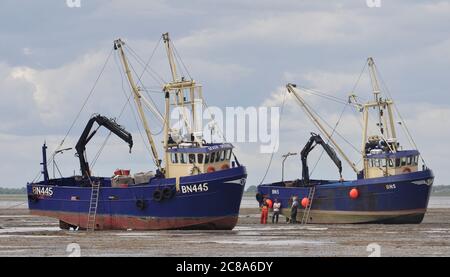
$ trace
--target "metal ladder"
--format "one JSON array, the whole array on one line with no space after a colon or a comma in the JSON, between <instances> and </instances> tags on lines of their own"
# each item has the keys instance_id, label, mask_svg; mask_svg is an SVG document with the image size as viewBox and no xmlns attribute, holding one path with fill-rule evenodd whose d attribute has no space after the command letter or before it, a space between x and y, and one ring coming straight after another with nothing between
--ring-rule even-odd
<instances>
[{"instance_id":1,"label":"metal ladder","mask_svg":"<svg viewBox=\"0 0 450 277\"><path fill-rule=\"evenodd\" d=\"M87 231L94 231L95 229L96 218L98 203L99 196L100 182L92 182L92 186L91 197L90 201L88 218L87 225Z\"/></svg>"},{"instance_id":2,"label":"metal ladder","mask_svg":"<svg viewBox=\"0 0 450 277\"><path fill-rule=\"evenodd\" d=\"M309 202L303 213L303 216L301 222L302 225L307 224L309 220L309 216L313 201L315 193L315 186L312 186L309 191L308 197L309 201Z\"/></svg>"}]
</instances>

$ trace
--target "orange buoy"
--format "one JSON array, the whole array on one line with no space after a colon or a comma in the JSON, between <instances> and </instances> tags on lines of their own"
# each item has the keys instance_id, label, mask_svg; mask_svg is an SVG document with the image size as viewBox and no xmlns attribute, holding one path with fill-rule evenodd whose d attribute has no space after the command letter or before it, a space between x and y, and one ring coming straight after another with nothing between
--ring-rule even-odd
<instances>
[{"instance_id":1,"label":"orange buoy","mask_svg":"<svg viewBox=\"0 0 450 277\"><path fill-rule=\"evenodd\" d=\"M230 168L228 164L224 164L221 166L221 170L225 170Z\"/></svg>"},{"instance_id":2,"label":"orange buoy","mask_svg":"<svg viewBox=\"0 0 450 277\"><path fill-rule=\"evenodd\" d=\"M208 173L215 172L215 168L213 166L209 166L207 169L207 171Z\"/></svg>"},{"instance_id":3,"label":"orange buoy","mask_svg":"<svg viewBox=\"0 0 450 277\"><path fill-rule=\"evenodd\" d=\"M270 199L266 199L266 202L269 208L272 208L273 206L273 201Z\"/></svg>"},{"instance_id":4,"label":"orange buoy","mask_svg":"<svg viewBox=\"0 0 450 277\"><path fill-rule=\"evenodd\" d=\"M306 197L304 197L301 202L301 204L305 209L309 204L310 202L308 198Z\"/></svg>"},{"instance_id":5,"label":"orange buoy","mask_svg":"<svg viewBox=\"0 0 450 277\"><path fill-rule=\"evenodd\" d=\"M359 194L359 193L358 189L354 188L350 190L349 195L351 199L354 199L358 198Z\"/></svg>"}]
</instances>

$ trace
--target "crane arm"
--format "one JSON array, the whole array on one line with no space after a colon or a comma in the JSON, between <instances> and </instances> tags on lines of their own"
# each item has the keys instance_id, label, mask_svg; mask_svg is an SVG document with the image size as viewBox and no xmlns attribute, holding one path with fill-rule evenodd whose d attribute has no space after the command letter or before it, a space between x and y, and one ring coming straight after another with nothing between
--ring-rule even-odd
<instances>
[{"instance_id":1,"label":"crane arm","mask_svg":"<svg viewBox=\"0 0 450 277\"><path fill-rule=\"evenodd\" d=\"M75 147L80 163L80 167L82 176L87 178L90 177L90 171L88 162L86 161L85 154L86 146L92 138L97 132L98 128L91 133L91 130L94 124L95 123L106 128L123 140L129 144L130 152L133 145L132 135L124 129L118 124L113 120L101 115L92 115L86 126Z\"/></svg>"},{"instance_id":2,"label":"crane arm","mask_svg":"<svg viewBox=\"0 0 450 277\"><path fill-rule=\"evenodd\" d=\"M340 177L342 177L342 163L333 148L324 141L321 136L311 132L311 136L310 138L304 147L301 152L302 168L302 176L305 183L309 183L309 169L307 163L307 158L310 152L314 149L316 145L321 145L325 151L337 167L339 171Z\"/></svg>"}]
</instances>

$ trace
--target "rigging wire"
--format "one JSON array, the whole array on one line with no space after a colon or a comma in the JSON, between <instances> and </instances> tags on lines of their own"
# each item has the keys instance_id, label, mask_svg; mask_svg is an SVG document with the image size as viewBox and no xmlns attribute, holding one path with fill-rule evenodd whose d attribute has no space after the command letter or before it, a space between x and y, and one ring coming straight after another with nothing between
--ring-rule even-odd
<instances>
[{"instance_id":1,"label":"rigging wire","mask_svg":"<svg viewBox=\"0 0 450 277\"><path fill-rule=\"evenodd\" d=\"M191 76L189 71L186 66L182 58L181 59L181 55L178 52L173 42L172 43L172 47L174 50L174 54L175 52L176 59L179 59L180 63L183 65L184 69L189 77L191 81L192 80L193 80L192 76Z\"/></svg>"},{"instance_id":2,"label":"rigging wire","mask_svg":"<svg viewBox=\"0 0 450 277\"><path fill-rule=\"evenodd\" d=\"M333 129L333 127L326 121L306 102L303 104L295 97L294 97L295 99L300 105L301 106L305 105L307 108L311 110L311 112L315 114L322 122L328 126L328 128ZM343 136L337 131L334 132L343 140L353 149L358 153L361 154L361 152L350 142Z\"/></svg>"},{"instance_id":3,"label":"rigging wire","mask_svg":"<svg viewBox=\"0 0 450 277\"><path fill-rule=\"evenodd\" d=\"M138 80L141 86L143 86L143 83L141 79L134 68L132 64L130 62L130 67L134 73L138 78ZM150 98L149 99L151 103L154 107L161 117L162 117L162 113L158 110L157 106L151 96L149 94Z\"/></svg>"},{"instance_id":4,"label":"rigging wire","mask_svg":"<svg viewBox=\"0 0 450 277\"><path fill-rule=\"evenodd\" d=\"M118 117L119 120L121 116L122 116L124 111L125 111L126 106L129 105L132 111L134 119L137 123L137 119L133 109L132 109L130 101L133 92L131 92L128 96L124 86L124 77L122 73L122 71L117 59L117 57L115 54L114 58L117 69L121 78L121 87L125 97L127 100L124 104ZM92 164L91 169L93 169L96 163L108 141L112 133L110 131L95 156L91 164ZM138 130L146 148L148 151L151 155L151 151L146 144L140 129L139 128L139 124L137 124Z\"/></svg>"},{"instance_id":5,"label":"rigging wire","mask_svg":"<svg viewBox=\"0 0 450 277\"><path fill-rule=\"evenodd\" d=\"M334 127L330 136L331 137L333 136L343 116L345 111L349 104L347 104L343 109ZM311 171L310 175L312 176L317 166L323 155L325 151L323 148L319 157L315 163L315 164L312 170ZM330 140L330 138L327 138L327 142L325 143L329 144Z\"/></svg>"},{"instance_id":6,"label":"rigging wire","mask_svg":"<svg viewBox=\"0 0 450 277\"><path fill-rule=\"evenodd\" d=\"M91 97L92 96L99 81L103 74L112 54L114 50L113 48L112 48L107 57L102 67L100 72L95 81L90 91L89 92L75 118L71 124L70 127L60 143L55 149L51 158L46 161L47 166L52 158L53 160L55 156L55 153L59 150L60 150L71 131L78 120L88 101ZM41 170L39 172L33 180L32 183L36 182L36 181L42 174Z\"/></svg>"},{"instance_id":7,"label":"rigging wire","mask_svg":"<svg viewBox=\"0 0 450 277\"><path fill-rule=\"evenodd\" d=\"M406 134L409 141L416 151L418 149L417 145L410 132L405 120L403 118L396 103L393 104L394 108L401 121L404 124L401 124ZM379 77L381 81L381 83L390 99L394 99L393 98L385 82L376 65L374 64L376 72ZM423 164L426 166L426 162L421 152L420 155Z\"/></svg>"},{"instance_id":8,"label":"rigging wire","mask_svg":"<svg viewBox=\"0 0 450 277\"><path fill-rule=\"evenodd\" d=\"M356 89L367 66L367 62L364 62L363 68L362 68L356 81L351 91L352 95L357 96L354 94ZM334 127L330 136L332 137L334 134L340 122L347 107L351 104L350 100L350 98L344 107ZM324 153L324 149L323 148L319 157L315 163L313 168L311 171L311 176L312 176L316 168ZM362 124L359 119L358 121L357 119L358 124L359 124L361 129L363 128ZM317 91L318 93L326 95L328 94ZM327 145L330 141L330 139L327 139ZM337 98L333 96L332 95L327 95L334 98ZM354 109L352 111L356 112ZM358 161L356 164L360 163Z\"/></svg>"},{"instance_id":9,"label":"rigging wire","mask_svg":"<svg viewBox=\"0 0 450 277\"><path fill-rule=\"evenodd\" d=\"M348 101L345 100L328 94L321 92L317 90L304 87L298 86L298 88L309 94L321 97L341 104L346 105L348 104Z\"/></svg>"},{"instance_id":10,"label":"rigging wire","mask_svg":"<svg viewBox=\"0 0 450 277\"><path fill-rule=\"evenodd\" d=\"M274 146L269 162L264 175L259 184L260 185L263 183L270 169L273 159L275 152L275 146ZM286 98L287 96L287 90L282 90L284 91L284 95L280 113L279 124L280 127L281 125L281 121L284 110Z\"/></svg>"},{"instance_id":11,"label":"rigging wire","mask_svg":"<svg viewBox=\"0 0 450 277\"><path fill-rule=\"evenodd\" d=\"M152 77L155 82L160 83L158 84L162 86L166 83L162 77L159 74L146 64L147 62L142 59L132 47L127 44L124 45L128 51L130 55L131 56L136 60L138 64L142 66L144 68L144 72L146 72ZM136 75L141 77L142 77L143 73L141 76L140 75ZM149 71L150 69L151 71L151 72ZM148 68L149 70L146 69Z\"/></svg>"}]
</instances>

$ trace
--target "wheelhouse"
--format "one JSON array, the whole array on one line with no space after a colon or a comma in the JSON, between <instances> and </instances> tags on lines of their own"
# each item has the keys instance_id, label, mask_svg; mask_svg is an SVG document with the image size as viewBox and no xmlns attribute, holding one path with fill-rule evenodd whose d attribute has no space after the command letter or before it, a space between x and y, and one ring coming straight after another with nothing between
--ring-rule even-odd
<instances>
[{"instance_id":1,"label":"wheelhouse","mask_svg":"<svg viewBox=\"0 0 450 277\"><path fill-rule=\"evenodd\" d=\"M394 153L384 153L380 150L376 149L377 150L371 150L369 154L365 157L365 167L367 171L366 178L373 178L386 176L390 176L414 172L418 171L419 155L421 154L416 150L398 151Z\"/></svg>"},{"instance_id":2,"label":"wheelhouse","mask_svg":"<svg viewBox=\"0 0 450 277\"><path fill-rule=\"evenodd\" d=\"M230 168L230 163L233 148L232 144L227 143L207 144L203 144L202 147L194 147L192 143L182 143L174 147L168 149L167 151L169 156L168 163L168 177L170 178L193 175L204 173L208 173L221 170L228 169Z\"/></svg>"}]
</instances>

